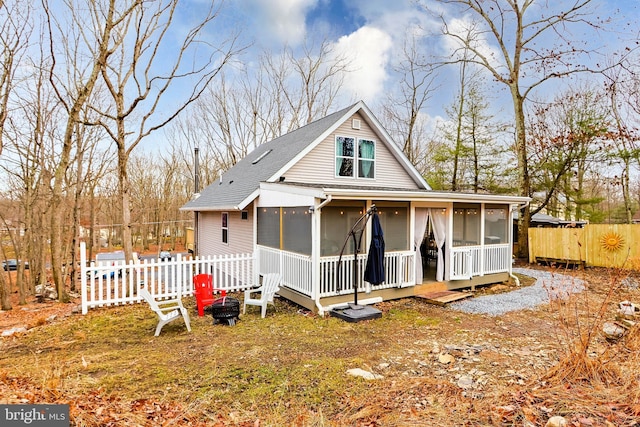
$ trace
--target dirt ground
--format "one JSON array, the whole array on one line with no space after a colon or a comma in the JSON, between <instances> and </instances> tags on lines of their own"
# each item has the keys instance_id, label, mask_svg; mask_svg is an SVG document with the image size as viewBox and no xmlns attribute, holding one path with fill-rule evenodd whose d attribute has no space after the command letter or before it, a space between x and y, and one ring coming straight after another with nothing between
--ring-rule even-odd
<instances>
[{"instance_id":1,"label":"dirt ground","mask_svg":"<svg viewBox=\"0 0 640 427\"><path fill-rule=\"evenodd\" d=\"M419 312L418 320L411 320L410 326L375 335L375 358L369 353L365 356L346 346L331 348L330 358L352 357L362 362L361 368L384 379L369 386L377 397L366 405L356 401L345 403L344 415L331 417L331 425L373 426L430 425L426 420L442 420L442 413L448 414L448 426L542 426L554 415L563 416L570 426L640 426L640 334L637 326L631 327L622 340L608 341L601 332L603 323L615 320L619 301L629 300L640 306L640 277L637 273L601 269L567 270L553 266L533 266L523 265L581 278L587 282L587 291L570 301L560 301L535 308L494 317L468 314L412 298L378 304L384 316L400 320L409 312ZM38 303L31 297L29 304L0 313L0 332L23 326L30 330L52 322L73 324L78 318L79 298L66 305L53 302ZM52 398L40 384L16 377L0 363L0 397L0 403L42 402ZM139 425L164 425L166 418L156 419L148 414L180 412L179 403L149 400L127 408L141 414ZM268 421L234 421L232 417L211 422L189 419L175 425L278 425ZM84 397L86 410L100 411L101 406L113 405L113 399L96 394ZM515 284L511 283L478 288L476 295L509 292ZM277 311L308 317L315 317L284 301L279 301ZM18 335L4 339L6 348L12 348L22 338ZM368 334L379 333L374 319L365 327ZM293 425L322 425L303 419ZM277 353L264 356L286 359L286 355ZM439 319L435 324L425 319ZM196 318L194 328L200 327Z\"/></svg>"}]
</instances>

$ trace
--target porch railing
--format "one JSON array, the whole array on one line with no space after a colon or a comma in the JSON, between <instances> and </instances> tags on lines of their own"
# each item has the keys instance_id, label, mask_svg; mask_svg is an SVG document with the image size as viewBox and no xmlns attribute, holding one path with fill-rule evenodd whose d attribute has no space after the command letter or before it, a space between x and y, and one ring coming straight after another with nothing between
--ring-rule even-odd
<instances>
[{"instance_id":1,"label":"porch railing","mask_svg":"<svg viewBox=\"0 0 640 427\"><path fill-rule=\"evenodd\" d=\"M501 244L497 245L471 246L453 247L451 251L451 280L458 280L469 279L473 277L510 271L509 270L512 249L510 244Z\"/></svg>"},{"instance_id":2,"label":"porch railing","mask_svg":"<svg viewBox=\"0 0 640 427\"><path fill-rule=\"evenodd\" d=\"M358 292L365 292L369 290L377 290L391 288L411 286L415 284L415 253L407 251L400 251L396 252L385 252L384 260L385 266L385 282L378 285L371 285L363 280L366 264L367 254L359 254L357 259L358 279ZM338 267L339 256L322 257L320 261L320 296L322 297L353 293L354 259L353 255L343 255L340 267Z\"/></svg>"},{"instance_id":3,"label":"porch railing","mask_svg":"<svg viewBox=\"0 0 640 427\"><path fill-rule=\"evenodd\" d=\"M240 291L252 287L255 283L253 275L254 258L253 254L236 254L232 255L186 258L178 254L174 260L154 260L132 261L115 265L109 262L88 262L86 258L86 245L81 243L80 253L81 263L81 283L82 313L86 314L89 308L111 305L136 303L142 301L136 290L143 286L149 290L151 294L160 299L189 296L193 295L193 276L200 273L207 273L213 276L214 288L229 291Z\"/></svg>"},{"instance_id":4,"label":"porch railing","mask_svg":"<svg viewBox=\"0 0 640 427\"><path fill-rule=\"evenodd\" d=\"M312 261L310 256L295 253L262 246L258 246L259 273L264 274L272 272L281 272L283 285L313 299L312 272ZM353 292L353 255L347 255L342 257L341 265L338 269L339 256L321 257L319 267L320 287L319 292L321 297L333 296ZM386 279L384 283L369 288L372 290L415 285L415 253L407 251L385 253L385 273ZM367 285L363 279L366 262L367 254L359 254L357 262L359 280L358 290L363 292L367 290Z\"/></svg>"},{"instance_id":5,"label":"porch railing","mask_svg":"<svg viewBox=\"0 0 640 427\"><path fill-rule=\"evenodd\" d=\"M282 281L281 285L285 286L302 294L307 296L312 297L312 262L310 256L292 252L285 251L263 246L258 246L257 257L259 268L259 274L264 274L278 272L282 274Z\"/></svg>"}]
</instances>

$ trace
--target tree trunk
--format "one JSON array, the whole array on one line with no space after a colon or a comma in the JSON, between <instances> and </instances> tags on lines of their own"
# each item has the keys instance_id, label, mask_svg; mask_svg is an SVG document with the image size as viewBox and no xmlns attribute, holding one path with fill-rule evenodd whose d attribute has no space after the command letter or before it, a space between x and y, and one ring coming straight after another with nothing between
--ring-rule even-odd
<instances>
[{"instance_id":1,"label":"tree trunk","mask_svg":"<svg viewBox=\"0 0 640 427\"><path fill-rule=\"evenodd\" d=\"M623 195L624 204L625 212L625 219L627 224L631 224L633 219L632 202L630 192L630 158L626 156L624 166L624 171L621 175L621 183Z\"/></svg>"},{"instance_id":2,"label":"tree trunk","mask_svg":"<svg viewBox=\"0 0 640 427\"><path fill-rule=\"evenodd\" d=\"M12 308L10 301L9 295L10 293L3 273L0 271L0 308L5 311L7 310L11 310Z\"/></svg>"},{"instance_id":3,"label":"tree trunk","mask_svg":"<svg viewBox=\"0 0 640 427\"><path fill-rule=\"evenodd\" d=\"M127 170L128 159L124 145L124 140L122 140L122 144L118 143L118 160L119 188L122 206L122 242L125 255L125 259L127 263L132 260L133 252L131 225L130 191L130 185ZM121 122L123 131L122 135L124 135L124 123Z\"/></svg>"},{"instance_id":4,"label":"tree trunk","mask_svg":"<svg viewBox=\"0 0 640 427\"><path fill-rule=\"evenodd\" d=\"M516 84L510 86L513 101L516 130L516 138L515 145L517 157L517 165L519 181L520 195L530 197L530 179L528 171L527 145L525 129L525 118L523 104L523 99ZM518 257L528 259L528 229L530 224L531 214L529 204L520 212L518 223Z\"/></svg>"}]
</instances>

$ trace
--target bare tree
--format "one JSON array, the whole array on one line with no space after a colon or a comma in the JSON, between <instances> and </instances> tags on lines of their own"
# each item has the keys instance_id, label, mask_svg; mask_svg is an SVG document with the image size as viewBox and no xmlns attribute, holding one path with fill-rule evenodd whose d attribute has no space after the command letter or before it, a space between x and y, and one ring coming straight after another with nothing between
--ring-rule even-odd
<instances>
[{"instance_id":1,"label":"bare tree","mask_svg":"<svg viewBox=\"0 0 640 427\"><path fill-rule=\"evenodd\" d=\"M87 102L94 90L100 74L109 57L113 52L112 40L115 30L142 1L136 0L123 6L118 0L93 0L88 3L81 1L76 4L71 0L53 9L46 0L42 0L47 23L51 60L49 71L49 81L68 115L64 126L57 166L53 174L53 184L51 202L51 234L52 274L60 301L67 301L68 297L65 287L65 275L63 269L63 235L65 212L63 205L65 198L67 172L73 161L73 150L76 144L78 124L88 119L83 116Z\"/></svg>"},{"instance_id":2,"label":"bare tree","mask_svg":"<svg viewBox=\"0 0 640 427\"><path fill-rule=\"evenodd\" d=\"M326 40L319 43L305 45L299 55L287 46L279 54L263 51L257 70L248 67L237 73L225 72L215 87L210 87L191 109L189 115L178 119L172 130L171 140L181 153L180 158L188 165L193 165L193 154L196 147L200 149L202 160L201 176L203 185L213 182L220 172L227 170L253 149L259 145L326 115L332 107L341 87L344 74L349 71L349 62L335 51Z\"/></svg>"},{"instance_id":3,"label":"bare tree","mask_svg":"<svg viewBox=\"0 0 640 427\"><path fill-rule=\"evenodd\" d=\"M625 223L632 223L635 205L632 195L631 183L632 171L640 165L640 93L640 79L637 72L637 61L633 61L634 69L623 67L612 70L607 75L606 91L609 98L609 109L613 117L613 124L610 136L612 143L609 152L609 161L617 166L619 175L615 176L615 180L621 187L624 205Z\"/></svg>"},{"instance_id":4,"label":"bare tree","mask_svg":"<svg viewBox=\"0 0 640 427\"><path fill-rule=\"evenodd\" d=\"M218 15L219 11L217 4L212 3L199 17L199 22L183 34L176 19L181 3L177 0L155 2L136 2L113 30L112 35L113 44L112 53L100 66L100 76L112 103L106 108L97 110L101 117L97 122L105 129L117 148L119 191L122 209L123 246L127 259L131 259L132 253L131 216L131 193L128 175L128 159L140 142L175 119L186 108L200 97L206 88L237 52L235 37L211 47L205 40L205 31ZM181 36L177 46L173 44Z\"/></svg>"},{"instance_id":5,"label":"bare tree","mask_svg":"<svg viewBox=\"0 0 640 427\"><path fill-rule=\"evenodd\" d=\"M9 1L0 1L0 126L0 154L2 154L3 146L3 137L5 124L9 116L9 103L19 77L17 73L28 45L30 35L33 31L32 4L31 0L11 0Z\"/></svg>"},{"instance_id":6,"label":"bare tree","mask_svg":"<svg viewBox=\"0 0 640 427\"><path fill-rule=\"evenodd\" d=\"M316 49L313 42L303 45L302 55L298 56L290 49L286 49L286 54L297 78L298 87L284 91L293 118L287 130L289 132L328 114L328 110L333 104L342 86L345 73L349 72L350 63L344 56L336 53L332 45L326 39L321 41Z\"/></svg>"},{"instance_id":7,"label":"bare tree","mask_svg":"<svg viewBox=\"0 0 640 427\"><path fill-rule=\"evenodd\" d=\"M525 103L535 89L550 80L564 77L587 69L584 56L597 53L592 50L593 43L571 39L571 29L589 28L598 29L600 25L599 18L593 13L591 0L580 0L567 5L546 3L542 9L532 0L517 1L513 0L492 0L480 2L473 0L437 0L441 4L454 8L452 16L459 17L461 12L474 20L465 28L454 27L448 18L440 14L443 34L456 42L459 47L452 57L455 62L466 61L479 65L489 72L495 80L509 89L515 125L515 148L517 159L520 194L529 197L532 193L531 178L529 170L528 141L526 132ZM519 217L519 256L524 257L528 252L527 237L531 213L528 205ZM470 51L474 54L466 58L459 54L459 50Z\"/></svg>"},{"instance_id":8,"label":"bare tree","mask_svg":"<svg viewBox=\"0 0 640 427\"><path fill-rule=\"evenodd\" d=\"M413 34L408 37L403 46L402 57L399 64L395 70L400 76L399 90L388 95L383 107L382 119L390 133L401 143L403 151L410 161L424 173L428 169L424 165L428 152L425 124L425 119L421 112L437 87L434 82L433 68L427 59L418 48L418 36Z\"/></svg>"},{"instance_id":9,"label":"bare tree","mask_svg":"<svg viewBox=\"0 0 640 427\"><path fill-rule=\"evenodd\" d=\"M306 40L299 54L286 45L280 53L264 52L261 58L260 67L266 75L259 80L265 85L268 101L259 113L265 130L266 140L273 139L298 128L328 114L342 87L344 77L351 69L350 60L336 51L331 43L324 39L317 43L312 40Z\"/></svg>"},{"instance_id":10,"label":"bare tree","mask_svg":"<svg viewBox=\"0 0 640 427\"><path fill-rule=\"evenodd\" d=\"M30 1L16 1L6 2L0 1L0 155L2 154L6 136L6 126L12 121L11 110L16 108L11 102L15 90L22 78L18 70L22 67L24 55L28 47L29 37L33 30L33 26L31 17L32 11L32 5ZM11 279L5 281L4 275L0 272L0 307L4 310L12 309L9 297L11 285ZM18 276L19 303L25 303L26 282L24 283L23 266L19 266ZM20 253L24 248L18 235L13 237L10 230L15 226L6 227L9 233L16 255L24 255ZM8 212L3 212L2 219L6 221L5 214Z\"/></svg>"}]
</instances>

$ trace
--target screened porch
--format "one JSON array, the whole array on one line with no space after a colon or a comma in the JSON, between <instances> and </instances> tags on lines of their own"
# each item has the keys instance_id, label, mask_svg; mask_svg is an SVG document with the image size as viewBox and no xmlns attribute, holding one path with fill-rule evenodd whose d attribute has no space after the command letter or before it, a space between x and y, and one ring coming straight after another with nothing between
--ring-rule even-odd
<instances>
[{"instance_id":1,"label":"screened porch","mask_svg":"<svg viewBox=\"0 0 640 427\"><path fill-rule=\"evenodd\" d=\"M323 206L321 212L303 207L258 207L256 260L259 274L278 272L283 276L282 286L314 300L353 293L354 271L357 267L356 284L358 292L369 293L392 288L400 289L431 282L439 282L466 281L482 276L510 272L512 253L509 219L509 205L494 205L479 203L442 203L441 207L414 207L408 202L362 201L340 200ZM349 230L372 204L376 205L384 234L385 246L385 282L374 287L363 280L369 242L368 227L361 229L360 246L349 237ZM426 257L422 250L428 240L433 240L435 267L430 271L425 270ZM354 264L354 255L357 251L358 255Z\"/></svg>"}]
</instances>

